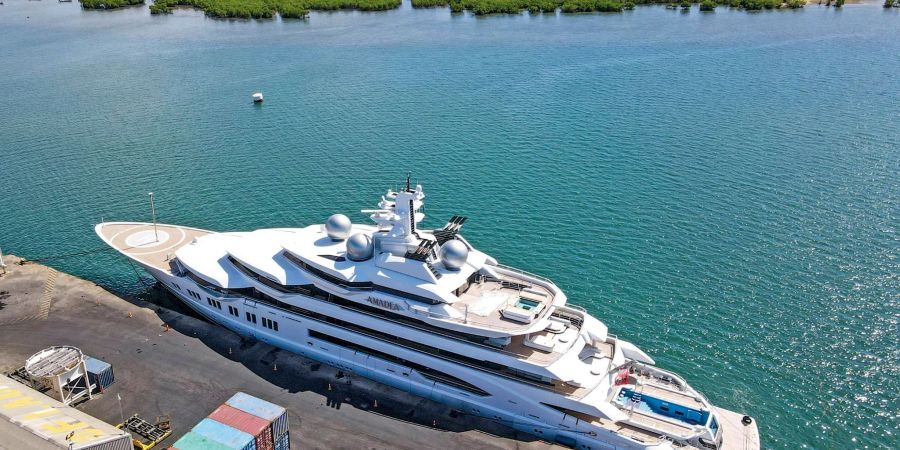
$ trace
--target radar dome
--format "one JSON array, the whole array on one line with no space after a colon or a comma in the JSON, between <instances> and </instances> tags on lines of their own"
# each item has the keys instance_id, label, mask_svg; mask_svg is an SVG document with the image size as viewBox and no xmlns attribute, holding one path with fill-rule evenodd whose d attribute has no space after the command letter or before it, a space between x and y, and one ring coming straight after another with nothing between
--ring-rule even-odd
<instances>
[{"instance_id":1,"label":"radar dome","mask_svg":"<svg viewBox=\"0 0 900 450\"><path fill-rule=\"evenodd\" d=\"M468 248L461 241L453 239L445 243L441 246L441 259L445 267L450 270L459 270L466 262L468 255Z\"/></svg>"},{"instance_id":2,"label":"radar dome","mask_svg":"<svg viewBox=\"0 0 900 450\"><path fill-rule=\"evenodd\" d=\"M327 234L333 241L341 241L347 238L351 230L352 224L349 218L342 214L334 214L328 218L325 224Z\"/></svg>"},{"instance_id":3,"label":"radar dome","mask_svg":"<svg viewBox=\"0 0 900 450\"><path fill-rule=\"evenodd\" d=\"M374 251L374 246L372 240L367 234L357 233L349 238L346 243L347 255L350 260L357 261L362 261L372 258Z\"/></svg>"}]
</instances>

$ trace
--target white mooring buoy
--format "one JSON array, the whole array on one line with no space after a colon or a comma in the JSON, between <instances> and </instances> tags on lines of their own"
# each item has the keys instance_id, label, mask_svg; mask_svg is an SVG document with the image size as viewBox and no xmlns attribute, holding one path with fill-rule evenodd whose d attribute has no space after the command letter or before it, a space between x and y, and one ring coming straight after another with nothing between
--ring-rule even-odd
<instances>
[{"instance_id":1,"label":"white mooring buoy","mask_svg":"<svg viewBox=\"0 0 900 450\"><path fill-rule=\"evenodd\" d=\"M264 100L263 94L259 92L252 94L252 99L254 103L262 103Z\"/></svg>"}]
</instances>

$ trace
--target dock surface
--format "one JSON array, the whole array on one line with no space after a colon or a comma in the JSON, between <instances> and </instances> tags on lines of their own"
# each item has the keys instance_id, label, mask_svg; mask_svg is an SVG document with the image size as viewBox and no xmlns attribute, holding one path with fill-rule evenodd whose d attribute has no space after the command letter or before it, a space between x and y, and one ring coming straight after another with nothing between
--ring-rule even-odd
<instances>
[{"instance_id":1,"label":"dock surface","mask_svg":"<svg viewBox=\"0 0 900 450\"><path fill-rule=\"evenodd\" d=\"M356 376L338 376L338 370L259 342L248 341L227 330L198 319L146 302L121 298L94 284L38 264L19 265L19 258L7 255L8 273L0 277L0 371L7 372L22 366L27 356L52 345L71 345L80 348L85 354L112 363L116 382L103 394L77 408L112 425L135 413L152 422L158 415L171 415L174 434L159 447L164 449L239 390L281 405L289 410L292 449L548 449L554 446L489 420L464 415L452 417L450 408ZM121 413L116 395L121 396Z\"/></svg>"}]
</instances>

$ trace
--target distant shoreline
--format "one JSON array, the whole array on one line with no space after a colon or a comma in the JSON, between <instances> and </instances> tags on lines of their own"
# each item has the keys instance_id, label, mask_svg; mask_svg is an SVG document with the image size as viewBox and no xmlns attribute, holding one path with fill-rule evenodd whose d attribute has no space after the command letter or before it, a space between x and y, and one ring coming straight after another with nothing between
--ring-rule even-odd
<instances>
[{"instance_id":1,"label":"distant shoreline","mask_svg":"<svg viewBox=\"0 0 900 450\"><path fill-rule=\"evenodd\" d=\"M736 9L751 12L766 10L797 9L810 5L840 8L843 4L880 3L880 0L574 0L411 0L412 8L449 8L452 14L467 11L475 15L505 14L516 15L526 11L532 14L554 14L558 11L565 14L600 12L621 12L634 9L638 5L663 5L670 9L688 11L699 5L700 12L708 13L720 8ZM272 19L276 17L303 19L308 18L310 11L356 10L361 11L385 11L399 8L403 0L275 0L271 2L261 2L250 0L156 0L148 5L152 15L171 14L177 9L185 8L203 10L208 17L231 19ZM84 9L97 10L110 10L147 4L144 0L79 0Z\"/></svg>"}]
</instances>

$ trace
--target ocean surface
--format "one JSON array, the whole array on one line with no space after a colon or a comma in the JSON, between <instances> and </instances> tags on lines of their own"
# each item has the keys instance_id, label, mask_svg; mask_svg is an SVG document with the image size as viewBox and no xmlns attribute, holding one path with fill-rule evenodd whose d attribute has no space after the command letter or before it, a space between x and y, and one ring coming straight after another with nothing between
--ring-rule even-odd
<instances>
[{"instance_id":1,"label":"ocean surface","mask_svg":"<svg viewBox=\"0 0 900 450\"><path fill-rule=\"evenodd\" d=\"M152 18L145 7L106 12L83 12L76 3L4 1L0 19L0 249L38 260L126 293L143 289L126 259L108 251L71 255L103 247L91 226L102 220L151 220L147 192L154 191L159 221L223 231L308 225L340 211L361 222L386 188L400 185L408 172L426 188L426 226L438 227L454 213L470 217L463 230L468 240L505 263L554 278L570 298L707 394L714 403L757 417L766 449L900 448L900 10L883 10L879 4L849 5L842 10L813 6L798 11L687 13L646 6L621 14L490 16L453 15L446 9L315 13L306 21L233 21L208 19L196 11ZM254 91L266 94L263 107L249 103Z\"/></svg>"}]
</instances>

